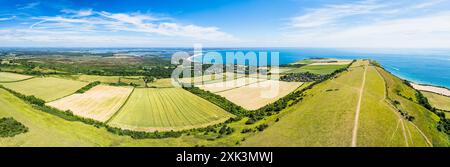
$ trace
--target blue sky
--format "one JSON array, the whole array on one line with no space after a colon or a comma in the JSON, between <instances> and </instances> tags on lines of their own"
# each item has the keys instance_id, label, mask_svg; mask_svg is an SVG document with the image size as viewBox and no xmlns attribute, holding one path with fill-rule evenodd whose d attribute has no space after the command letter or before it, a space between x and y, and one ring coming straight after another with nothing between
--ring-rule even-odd
<instances>
[{"instance_id":1,"label":"blue sky","mask_svg":"<svg viewBox=\"0 0 450 167\"><path fill-rule=\"evenodd\" d=\"M63 0L59 1L41 0L0 0L0 46L7 47L11 46L32 47L191 47L195 44L201 44L205 47L314 47L337 48L450 48L450 0L279 0L162 0L154 0L146 2L135 0L99 0L81 1Z\"/></svg>"}]
</instances>

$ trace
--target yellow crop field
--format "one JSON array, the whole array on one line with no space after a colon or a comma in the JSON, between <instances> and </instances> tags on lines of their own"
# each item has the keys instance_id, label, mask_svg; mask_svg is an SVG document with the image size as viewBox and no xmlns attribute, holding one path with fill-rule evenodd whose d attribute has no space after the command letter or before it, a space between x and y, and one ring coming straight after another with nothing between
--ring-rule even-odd
<instances>
[{"instance_id":1,"label":"yellow crop field","mask_svg":"<svg viewBox=\"0 0 450 167\"><path fill-rule=\"evenodd\" d=\"M23 80L28 79L33 77L31 76L25 75L13 73L5 72L0 72L0 82L11 82Z\"/></svg>"},{"instance_id":2,"label":"yellow crop field","mask_svg":"<svg viewBox=\"0 0 450 167\"><path fill-rule=\"evenodd\" d=\"M82 94L74 94L70 96L48 103L46 104L48 105L64 111L70 110L72 112L76 115L97 120L102 122L106 121L123 105L130 94L134 88L128 87L119 87L99 85L95 87Z\"/></svg>"},{"instance_id":3,"label":"yellow crop field","mask_svg":"<svg viewBox=\"0 0 450 167\"><path fill-rule=\"evenodd\" d=\"M90 83L85 82L63 79L51 77L45 77L43 78L34 78L27 80L18 82L8 83L3 83L2 85L9 89L11 89L22 94L30 96L31 95L35 96L47 102L55 100L69 95L74 93L81 88Z\"/></svg>"},{"instance_id":4,"label":"yellow crop field","mask_svg":"<svg viewBox=\"0 0 450 167\"><path fill-rule=\"evenodd\" d=\"M180 88L136 88L131 95L129 99L117 114L108 121L108 124L125 129L141 131L160 131L181 130L204 127L224 122L233 116L219 107L187 91Z\"/></svg>"},{"instance_id":5,"label":"yellow crop field","mask_svg":"<svg viewBox=\"0 0 450 167\"><path fill-rule=\"evenodd\" d=\"M274 102L280 98L285 96L296 89L303 84L300 82L287 82L270 80L266 80L258 83L255 83L234 89L223 91L216 94L223 96L232 102L249 110L255 110L264 106L270 103ZM270 97L263 97L264 91L270 94ZM276 91L269 92L269 90L273 88Z\"/></svg>"}]
</instances>

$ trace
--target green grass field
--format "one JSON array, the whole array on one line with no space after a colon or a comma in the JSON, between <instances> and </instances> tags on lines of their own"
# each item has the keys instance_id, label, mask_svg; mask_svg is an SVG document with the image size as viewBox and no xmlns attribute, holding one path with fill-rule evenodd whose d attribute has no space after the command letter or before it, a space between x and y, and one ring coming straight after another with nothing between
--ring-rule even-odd
<instances>
[{"instance_id":1,"label":"green grass field","mask_svg":"<svg viewBox=\"0 0 450 167\"><path fill-rule=\"evenodd\" d=\"M441 95L435 93L422 91L423 95L428 98L429 101L432 106L439 109L443 110L450 111L450 97L445 96Z\"/></svg>"},{"instance_id":2,"label":"green grass field","mask_svg":"<svg viewBox=\"0 0 450 167\"><path fill-rule=\"evenodd\" d=\"M135 89L128 101L109 122L110 125L128 129L143 131L160 131L181 130L208 126L223 122L233 116L222 109L205 100L190 93L180 88L141 89Z\"/></svg>"},{"instance_id":3,"label":"green grass field","mask_svg":"<svg viewBox=\"0 0 450 167\"><path fill-rule=\"evenodd\" d=\"M2 83L2 85L17 92L27 95L33 95L47 102L55 100L66 96L75 93L79 89L87 85L89 82L85 82L70 80L62 79L50 77L46 77L44 78L34 78L27 80L18 82L10 83Z\"/></svg>"},{"instance_id":4,"label":"green grass field","mask_svg":"<svg viewBox=\"0 0 450 167\"><path fill-rule=\"evenodd\" d=\"M428 146L425 139L419 134L417 129L410 125L408 121L402 118L395 108L388 103L386 99L386 89L384 80L374 67L369 67L367 72L365 89L364 89L361 107L358 132L357 146L395 146L399 147L412 146Z\"/></svg>"},{"instance_id":5,"label":"green grass field","mask_svg":"<svg viewBox=\"0 0 450 167\"><path fill-rule=\"evenodd\" d=\"M348 65L308 65L298 68L297 68L283 72L284 73L301 73L308 72L321 75L330 74L339 69L344 68Z\"/></svg>"},{"instance_id":6,"label":"green grass field","mask_svg":"<svg viewBox=\"0 0 450 167\"><path fill-rule=\"evenodd\" d=\"M356 128L356 146L429 146L427 139L433 142L433 145L438 146L445 145L448 141L443 133L438 133L434 122L429 122L425 124L423 121L430 121L429 118L435 118L430 111L422 111L422 115L415 115L416 120L412 122L403 119L395 108L388 103L385 99L387 95L385 84L384 77L378 73L375 67L369 66L368 65L364 87L361 98L361 107L358 119L355 117L361 86L363 82L364 66L369 63L366 61L358 61L352 65L348 72L344 72L337 77L314 86L313 88L305 92L306 96L301 102L283 111L284 113L278 122L270 126L264 131L248 138L243 144L245 146L352 146L353 129ZM354 126L356 118L358 125ZM425 130L424 125L429 125ZM402 80L398 82L402 85ZM395 88L402 86L396 85Z\"/></svg>"},{"instance_id":7,"label":"green grass field","mask_svg":"<svg viewBox=\"0 0 450 167\"><path fill-rule=\"evenodd\" d=\"M297 104L285 110L286 114L277 122L264 131L249 138L242 144L245 146L350 146L351 142L353 125L356 106L358 99L359 89L361 85L364 69L361 67L350 68L350 72L343 73L338 77L314 86L314 88L307 91L304 100Z\"/></svg>"},{"instance_id":8,"label":"green grass field","mask_svg":"<svg viewBox=\"0 0 450 167\"><path fill-rule=\"evenodd\" d=\"M31 76L25 75L13 73L5 72L0 72L0 82L11 82L23 80L28 79L33 77Z\"/></svg>"},{"instance_id":9,"label":"green grass field","mask_svg":"<svg viewBox=\"0 0 450 167\"><path fill-rule=\"evenodd\" d=\"M415 118L413 122L423 133L426 136L433 146L449 146L450 144L447 135L443 133L438 131L436 127L439 120L438 116L417 103L415 102L416 98L410 97L416 93L414 89L404 84L402 80L395 76L379 68L377 68L379 72L385 80L387 87L388 93L388 97L392 100L396 100L401 104L397 107L406 112Z\"/></svg>"}]
</instances>

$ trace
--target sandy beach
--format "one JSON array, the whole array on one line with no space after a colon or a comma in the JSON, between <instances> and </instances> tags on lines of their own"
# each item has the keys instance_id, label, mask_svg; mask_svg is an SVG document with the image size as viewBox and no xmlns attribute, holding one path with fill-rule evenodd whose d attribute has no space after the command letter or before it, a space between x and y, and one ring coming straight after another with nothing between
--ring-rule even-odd
<instances>
[{"instance_id":1,"label":"sandy beach","mask_svg":"<svg viewBox=\"0 0 450 167\"><path fill-rule=\"evenodd\" d=\"M427 91L450 97L450 90L446 88L433 86L429 85L424 85L413 83L410 84L415 88L415 89L423 91Z\"/></svg>"}]
</instances>

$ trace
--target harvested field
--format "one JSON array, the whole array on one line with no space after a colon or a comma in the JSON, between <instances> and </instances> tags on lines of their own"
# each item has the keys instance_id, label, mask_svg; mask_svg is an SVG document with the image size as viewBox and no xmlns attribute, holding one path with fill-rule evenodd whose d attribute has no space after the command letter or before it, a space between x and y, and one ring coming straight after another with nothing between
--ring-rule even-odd
<instances>
[{"instance_id":1,"label":"harvested field","mask_svg":"<svg viewBox=\"0 0 450 167\"><path fill-rule=\"evenodd\" d=\"M226 73L214 74L198 76L194 76L189 78L180 78L180 82L183 83L192 83L196 85L198 85L210 83L214 83L221 82L225 80L231 80L244 77L246 76L244 74L240 74L228 72L224 72Z\"/></svg>"},{"instance_id":2,"label":"harvested field","mask_svg":"<svg viewBox=\"0 0 450 167\"><path fill-rule=\"evenodd\" d=\"M445 96L430 92L424 92L426 91L422 92L425 97L427 97L427 98L432 106L438 109L443 110L450 111L450 98L449 96Z\"/></svg>"},{"instance_id":3,"label":"harvested field","mask_svg":"<svg viewBox=\"0 0 450 167\"><path fill-rule=\"evenodd\" d=\"M426 91L435 93L446 96L450 97L450 90L446 88L433 86L427 85L423 85L412 83L411 84L414 88L415 89L422 91Z\"/></svg>"},{"instance_id":4,"label":"harvested field","mask_svg":"<svg viewBox=\"0 0 450 167\"><path fill-rule=\"evenodd\" d=\"M47 102L55 100L69 95L74 93L81 88L90 83L86 82L62 79L50 77L45 77L43 78L34 78L27 80L18 82L10 83L6 83L2 84L7 88L28 96L32 95L43 100Z\"/></svg>"},{"instance_id":5,"label":"harvested field","mask_svg":"<svg viewBox=\"0 0 450 167\"><path fill-rule=\"evenodd\" d=\"M150 88L146 89L142 88L137 88L134 91L128 101L108 123L113 126L131 130L144 131L160 131L181 130L204 127L224 122L232 116L232 115L215 105L191 93L180 88L162 88L158 89Z\"/></svg>"},{"instance_id":6,"label":"harvested field","mask_svg":"<svg viewBox=\"0 0 450 167\"><path fill-rule=\"evenodd\" d=\"M270 80L266 80L261 82L251 84L233 89L224 91L217 93L217 94L222 96L226 98L232 102L249 110L255 110L273 102L274 102L280 98L285 96L299 87L303 84L300 82L287 82ZM278 90L270 93L269 92L273 86L275 91L276 84L279 84ZM263 96L264 92L269 93L268 97Z\"/></svg>"},{"instance_id":7,"label":"harvested field","mask_svg":"<svg viewBox=\"0 0 450 167\"><path fill-rule=\"evenodd\" d=\"M28 79L33 77L31 76L25 75L13 73L5 72L0 72L0 82L11 82L23 80Z\"/></svg>"},{"instance_id":8,"label":"harvested field","mask_svg":"<svg viewBox=\"0 0 450 167\"><path fill-rule=\"evenodd\" d=\"M70 110L72 112L76 115L92 119L103 122L108 120L126 101L126 100L134 88L129 87L119 87L99 85L95 87L82 94L74 94L70 96L48 103L46 104L48 105L64 111Z\"/></svg>"},{"instance_id":9,"label":"harvested field","mask_svg":"<svg viewBox=\"0 0 450 167\"><path fill-rule=\"evenodd\" d=\"M237 88L252 84L263 81L267 80L265 79L260 79L251 77L248 77L244 78L240 78L232 80L225 81L207 84L201 85L195 85L198 87L204 90L210 91L211 92L216 93L220 92Z\"/></svg>"}]
</instances>

